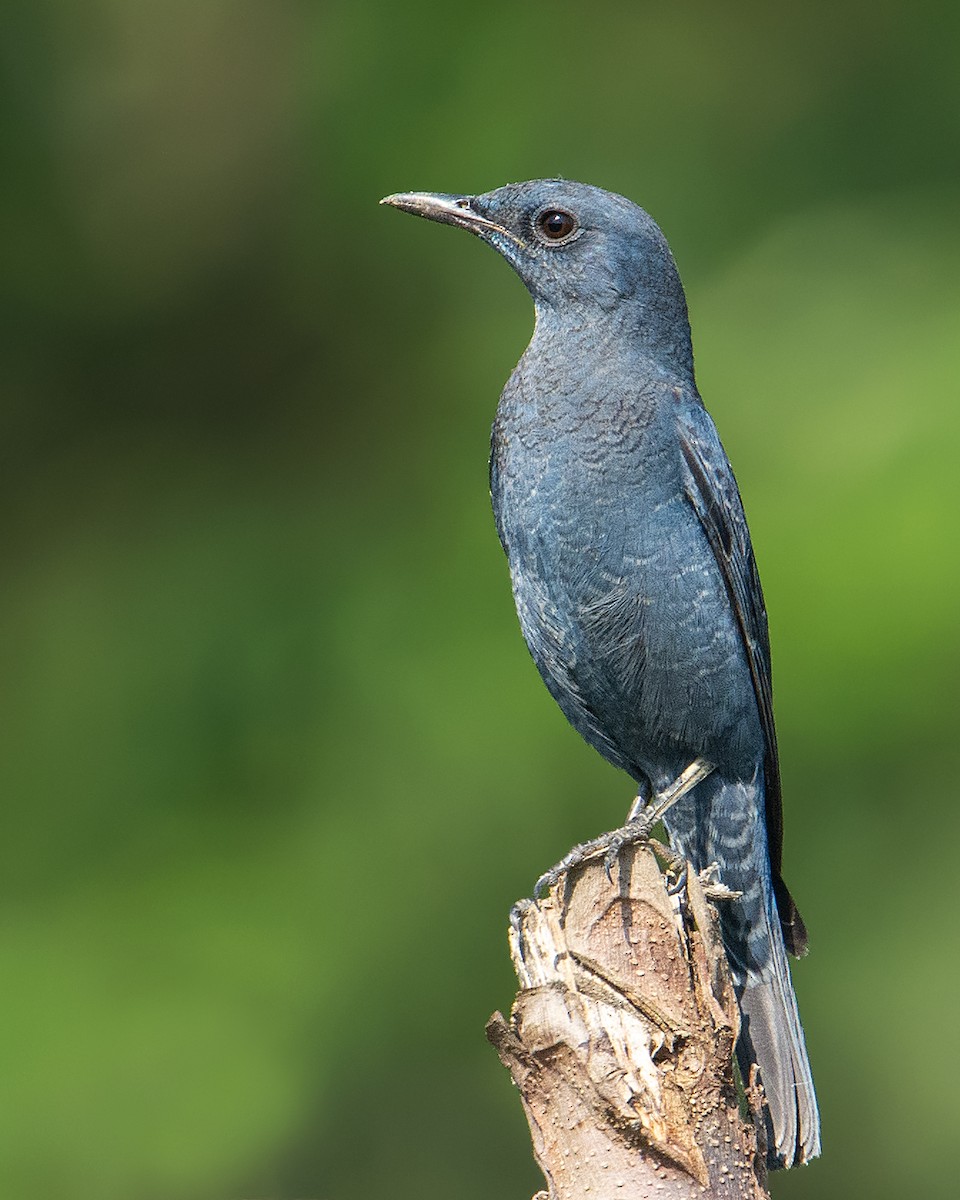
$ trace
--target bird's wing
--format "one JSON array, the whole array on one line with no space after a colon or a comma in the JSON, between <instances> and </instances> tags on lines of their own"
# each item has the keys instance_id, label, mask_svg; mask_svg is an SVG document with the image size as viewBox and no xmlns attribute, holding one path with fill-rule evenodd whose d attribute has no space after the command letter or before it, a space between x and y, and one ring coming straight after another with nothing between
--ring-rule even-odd
<instances>
[{"instance_id":1,"label":"bird's wing","mask_svg":"<svg viewBox=\"0 0 960 1200\"><path fill-rule=\"evenodd\" d=\"M804 953L807 937L801 917L781 878L782 846L782 803L778 753L772 701L772 678L767 617L759 578L739 490L714 425L701 404L686 404L681 408L678 421L681 447L686 466L685 478L686 492L705 532L725 582L742 637L762 725L765 744L765 812L771 868L787 947L794 953Z\"/></svg>"}]
</instances>

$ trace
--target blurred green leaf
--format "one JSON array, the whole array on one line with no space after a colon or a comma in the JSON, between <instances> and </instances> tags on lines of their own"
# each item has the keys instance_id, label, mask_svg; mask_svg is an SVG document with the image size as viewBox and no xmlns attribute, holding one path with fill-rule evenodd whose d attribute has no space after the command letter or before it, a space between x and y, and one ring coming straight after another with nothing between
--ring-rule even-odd
<instances>
[{"instance_id":1,"label":"blurred green leaf","mask_svg":"<svg viewBox=\"0 0 960 1200\"><path fill-rule=\"evenodd\" d=\"M82 8L43 0L6 6L0 31L0 133L6 153L0 198L9 251L0 288L4 574L0 597L0 783L10 818L1 847L3 1005L0 1174L18 1200L303 1197L530 1195L538 1186L517 1097L481 1035L485 1018L513 994L504 933L509 905L572 843L614 823L631 789L571 732L543 689L520 639L486 497L486 442L497 395L532 326L528 297L503 264L472 240L377 209L379 196L401 188L478 189L557 172L629 193L664 225L688 285L700 382L744 490L771 613L778 717L785 776L788 875L811 928L814 953L795 970L825 1121L823 1162L774 1181L775 1196L952 1195L948 1143L955 1123L955 957L947 953L960 822L952 797L958 594L956 542L960 296L958 14L943 2L782 8L752 2L520 7L497 0L472 17L429 3L99 0Z\"/></svg>"}]
</instances>

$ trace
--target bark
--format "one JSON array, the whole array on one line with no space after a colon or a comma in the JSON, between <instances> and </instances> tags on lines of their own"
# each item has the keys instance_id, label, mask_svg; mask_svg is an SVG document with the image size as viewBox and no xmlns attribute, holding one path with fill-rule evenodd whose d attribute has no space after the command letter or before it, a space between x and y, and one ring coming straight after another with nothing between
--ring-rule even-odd
<instances>
[{"instance_id":1,"label":"bark","mask_svg":"<svg viewBox=\"0 0 960 1200\"><path fill-rule=\"evenodd\" d=\"M644 1198L767 1198L762 1148L758 1146L760 1092L752 1080L743 1100L738 1099L733 1052L738 1030L738 1012L714 908L692 869L680 894L670 896L654 852L644 845L623 850L610 883L601 861L589 862L562 879L543 901L523 901L515 910L510 934L511 954L521 986L508 1023L499 1012L488 1021L487 1034L518 1087L531 1131L534 1154L549 1186L542 1200L640 1200Z\"/></svg>"}]
</instances>

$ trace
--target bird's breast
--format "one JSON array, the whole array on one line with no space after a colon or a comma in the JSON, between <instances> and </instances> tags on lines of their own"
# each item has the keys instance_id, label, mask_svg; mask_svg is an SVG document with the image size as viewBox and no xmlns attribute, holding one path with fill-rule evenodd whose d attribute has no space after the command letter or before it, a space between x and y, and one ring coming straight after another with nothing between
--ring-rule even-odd
<instances>
[{"instance_id":1,"label":"bird's breast","mask_svg":"<svg viewBox=\"0 0 960 1200\"><path fill-rule=\"evenodd\" d=\"M491 489L500 536L509 559L514 595L523 633L541 674L570 721L616 765L649 773L666 745L703 752L714 734L730 740L730 729L756 722L743 649L713 553L685 493L672 409L649 397L610 396L595 389L581 397L532 395L522 379L504 392L492 438Z\"/></svg>"},{"instance_id":2,"label":"bird's breast","mask_svg":"<svg viewBox=\"0 0 960 1200\"><path fill-rule=\"evenodd\" d=\"M658 527L668 519L665 511L681 499L681 477L673 417L655 388L609 379L599 367L580 387L570 381L569 372L537 371L533 379L523 359L503 392L493 432L491 471L493 499L507 553L539 552L553 561L571 558L570 567L577 575L613 570L624 556L656 555L659 546Z\"/></svg>"}]
</instances>

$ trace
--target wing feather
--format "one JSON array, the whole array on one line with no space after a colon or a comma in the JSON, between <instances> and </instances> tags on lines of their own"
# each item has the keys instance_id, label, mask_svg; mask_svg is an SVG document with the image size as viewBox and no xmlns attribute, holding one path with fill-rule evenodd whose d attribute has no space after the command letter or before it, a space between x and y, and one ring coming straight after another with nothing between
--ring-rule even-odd
<instances>
[{"instance_id":1,"label":"wing feather","mask_svg":"<svg viewBox=\"0 0 960 1200\"><path fill-rule=\"evenodd\" d=\"M783 825L779 761L772 698L772 678L767 613L739 489L711 418L699 404L693 409L685 408L679 419L680 444L686 466L686 492L708 539L725 582L743 642L764 735L765 814L772 875L786 946L793 954L806 952L807 936L803 921L781 877Z\"/></svg>"}]
</instances>

